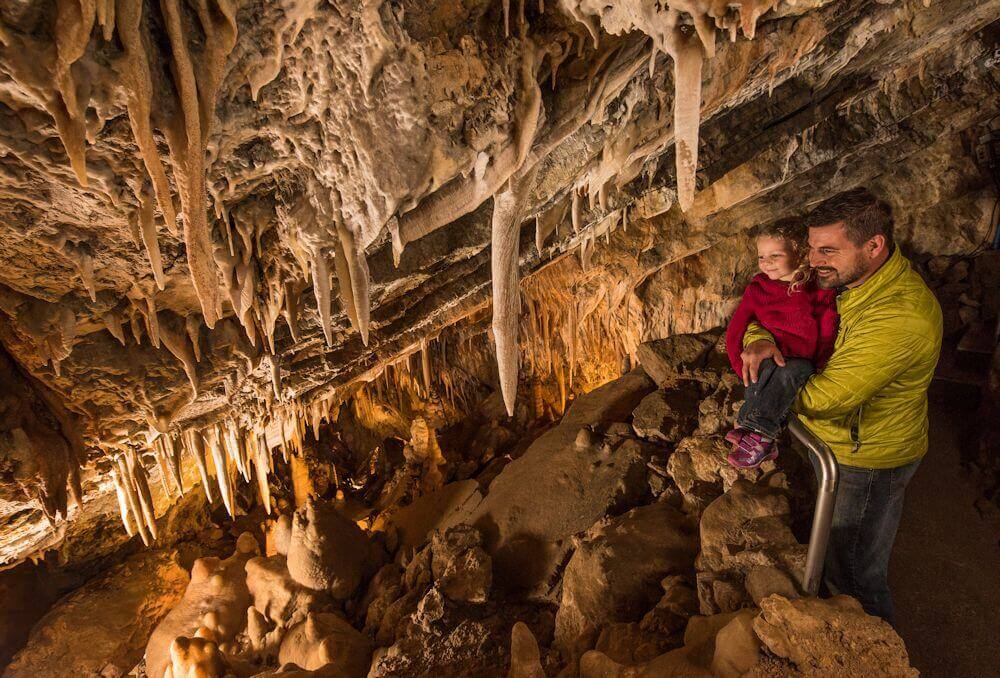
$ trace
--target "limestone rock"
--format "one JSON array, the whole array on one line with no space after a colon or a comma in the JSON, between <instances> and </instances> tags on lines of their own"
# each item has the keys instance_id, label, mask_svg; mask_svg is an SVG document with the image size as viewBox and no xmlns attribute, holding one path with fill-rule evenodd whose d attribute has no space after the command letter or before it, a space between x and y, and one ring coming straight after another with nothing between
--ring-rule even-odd
<instances>
[{"instance_id":1,"label":"limestone rock","mask_svg":"<svg viewBox=\"0 0 1000 678\"><path fill-rule=\"evenodd\" d=\"M700 393L696 383L688 382L668 390L658 390L646 396L633 412L633 427L637 435L644 438L670 443L675 443L693 432L697 422Z\"/></svg>"},{"instance_id":2,"label":"limestone rock","mask_svg":"<svg viewBox=\"0 0 1000 678\"><path fill-rule=\"evenodd\" d=\"M511 666L506 678L545 678L546 675L541 664L540 653L537 641L528 626L522 622L518 622L512 627L511 638Z\"/></svg>"},{"instance_id":3,"label":"limestone rock","mask_svg":"<svg viewBox=\"0 0 1000 678\"><path fill-rule=\"evenodd\" d=\"M680 379L686 378L703 377L710 353L721 335L721 330L714 330L699 334L675 334L667 338L641 343L637 350L637 357L643 369L662 390L674 387Z\"/></svg>"},{"instance_id":4,"label":"limestone rock","mask_svg":"<svg viewBox=\"0 0 1000 678\"><path fill-rule=\"evenodd\" d=\"M170 644L170 663L164 672L164 678L187 678L191 676L221 676L229 674L229 664L219 648L217 643L207 639L197 637L193 638L179 637Z\"/></svg>"},{"instance_id":5,"label":"limestone rock","mask_svg":"<svg viewBox=\"0 0 1000 678\"><path fill-rule=\"evenodd\" d=\"M259 553L258 542L248 533L244 533L238 538L234 555L224 560L212 557L198 559L192 567L191 578L182 598L155 628L146 646L147 673L152 678L161 678L171 662L171 646L176 638L197 636L217 643L222 650L246 624L246 611L252 601L246 583L245 566L248 560Z\"/></svg>"},{"instance_id":6,"label":"limestone rock","mask_svg":"<svg viewBox=\"0 0 1000 678\"><path fill-rule=\"evenodd\" d=\"M841 595L827 600L804 598L792 601L775 594L761 601L761 613L754 622L754 630L766 648L777 656L787 659L796 669L806 675L909 676L917 677L918 672L911 667L903 642L888 623L881 619L866 614L855 599Z\"/></svg>"},{"instance_id":7,"label":"limestone rock","mask_svg":"<svg viewBox=\"0 0 1000 678\"><path fill-rule=\"evenodd\" d=\"M305 670L316 670L331 664L343 678L363 678L368 672L372 650L371 641L338 615L330 613L310 613L304 621L289 630L282 642L279 657L280 664L292 663Z\"/></svg>"},{"instance_id":8,"label":"limestone rock","mask_svg":"<svg viewBox=\"0 0 1000 678\"><path fill-rule=\"evenodd\" d=\"M494 562L494 585L542 596L549 595L555 574L569 549L571 536L588 528L615 506L636 502L647 490L645 479L645 450L634 441L623 441L613 449L605 446L598 436L585 427L612 421L624 421L642 398L652 390L652 384L643 373L634 372L578 398L558 425L537 438L522 456L508 464L492 483L488 494L464 521L479 528Z\"/></svg>"},{"instance_id":9,"label":"limestone rock","mask_svg":"<svg viewBox=\"0 0 1000 678\"><path fill-rule=\"evenodd\" d=\"M476 528L466 525L458 525L441 532L435 532L431 542L433 578L437 586L446 597L457 602L482 603L487 601L492 583L492 560L482 547L482 537Z\"/></svg>"},{"instance_id":10,"label":"limestone rock","mask_svg":"<svg viewBox=\"0 0 1000 678\"><path fill-rule=\"evenodd\" d=\"M12 677L71 675L125 675L139 662L152 629L180 600L189 577L170 552L148 551L134 556L60 600L52 608L33 628L26 645L12 660L3 675Z\"/></svg>"},{"instance_id":11,"label":"limestone rock","mask_svg":"<svg viewBox=\"0 0 1000 678\"><path fill-rule=\"evenodd\" d=\"M738 479L728 492L714 501L703 512L700 523L701 551L698 557L698 587L703 613L735 610L751 601L743 583L751 569L761 567L776 567L788 573L800 573L805 563L806 546L798 543L790 529L791 516L787 495L780 489L764 485L755 485L744 479Z\"/></svg>"},{"instance_id":12,"label":"limestone rock","mask_svg":"<svg viewBox=\"0 0 1000 678\"><path fill-rule=\"evenodd\" d=\"M662 589L659 582L668 575L690 572L697 547L696 537L687 517L663 502L637 508L619 517L597 524L584 536L568 564L563 578L562 599L556 619L556 645L565 652L571 650L579 637L608 623L638 621L659 600Z\"/></svg>"},{"instance_id":13,"label":"limestone rock","mask_svg":"<svg viewBox=\"0 0 1000 678\"><path fill-rule=\"evenodd\" d=\"M249 560L246 565L246 582L253 601L253 607L267 619L284 627L290 627L303 620L308 612L316 608L319 597L316 592L300 585L290 575L285 557L280 555L265 557L256 557Z\"/></svg>"},{"instance_id":14,"label":"limestone rock","mask_svg":"<svg viewBox=\"0 0 1000 678\"><path fill-rule=\"evenodd\" d=\"M680 491L683 498L685 511L698 515L712 501L730 487L735 480L742 477L756 480L766 473L775 469L773 460L766 462L756 469L736 469L730 466L726 458L729 451L729 445L720 437L695 435L681 440L668 460L666 470Z\"/></svg>"},{"instance_id":15,"label":"limestone rock","mask_svg":"<svg viewBox=\"0 0 1000 678\"><path fill-rule=\"evenodd\" d=\"M297 510L293 518L287 561L288 570L294 580L302 586L318 591L327 591L337 599L346 599L353 594L370 564L372 556L367 536L355 523L340 513L334 506L310 500L305 506Z\"/></svg>"}]
</instances>

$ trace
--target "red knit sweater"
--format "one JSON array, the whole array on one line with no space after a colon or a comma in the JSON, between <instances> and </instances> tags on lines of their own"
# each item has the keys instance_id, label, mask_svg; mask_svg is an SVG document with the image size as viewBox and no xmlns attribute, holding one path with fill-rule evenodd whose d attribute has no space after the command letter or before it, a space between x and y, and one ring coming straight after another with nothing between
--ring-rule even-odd
<instances>
[{"instance_id":1,"label":"red knit sweater","mask_svg":"<svg viewBox=\"0 0 1000 678\"><path fill-rule=\"evenodd\" d=\"M793 293L788 293L789 283L770 279L762 273L754 277L748 286L727 329L726 344L731 365L738 375L742 370L742 340L750 322L755 320L773 335L778 347L785 357L805 358L813 361L817 369L821 369L832 354L836 336L839 316L836 310L836 291L819 289L813 279Z\"/></svg>"}]
</instances>

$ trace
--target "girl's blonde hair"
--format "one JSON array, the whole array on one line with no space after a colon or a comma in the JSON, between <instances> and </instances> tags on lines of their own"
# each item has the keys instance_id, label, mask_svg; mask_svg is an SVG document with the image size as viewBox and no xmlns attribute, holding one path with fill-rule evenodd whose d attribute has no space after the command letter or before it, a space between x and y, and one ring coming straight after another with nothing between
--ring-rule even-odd
<instances>
[{"instance_id":1,"label":"girl's blonde hair","mask_svg":"<svg viewBox=\"0 0 1000 678\"><path fill-rule=\"evenodd\" d=\"M762 226L757 230L756 237L769 237L783 242L786 246L794 268L793 275L789 285L788 292L790 294L798 290L812 278L813 272L808 260L808 231L801 219L795 218L787 218Z\"/></svg>"}]
</instances>

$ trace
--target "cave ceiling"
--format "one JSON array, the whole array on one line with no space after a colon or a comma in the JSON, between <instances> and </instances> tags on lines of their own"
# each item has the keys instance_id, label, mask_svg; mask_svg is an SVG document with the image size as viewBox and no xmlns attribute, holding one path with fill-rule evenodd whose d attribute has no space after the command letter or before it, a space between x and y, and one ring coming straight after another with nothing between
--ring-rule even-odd
<instances>
[{"instance_id":1,"label":"cave ceiling","mask_svg":"<svg viewBox=\"0 0 1000 678\"><path fill-rule=\"evenodd\" d=\"M111 467L110 454L224 420L255 431L289 408L307 419L451 327L493 338L498 384L510 409L518 387L518 336L532 333L518 295L519 283L571 257L580 262L580 286L605 287L616 305L659 270L758 224L792 214L839 190L894 177L904 183L952 152L948 141L995 115L998 0L656 2L412 0L159 0L23 0L0 5L0 336L7 383L42 394L65 434L60 454L87 469ZM44 490L49 514L66 514L65 494L31 487L30 459L10 457L0 465L0 533L7 561L49 544L64 524L39 542L31 499ZM81 492L105 496L114 486L86 472ZM73 471L42 468L40 476L73 477Z\"/></svg>"}]
</instances>

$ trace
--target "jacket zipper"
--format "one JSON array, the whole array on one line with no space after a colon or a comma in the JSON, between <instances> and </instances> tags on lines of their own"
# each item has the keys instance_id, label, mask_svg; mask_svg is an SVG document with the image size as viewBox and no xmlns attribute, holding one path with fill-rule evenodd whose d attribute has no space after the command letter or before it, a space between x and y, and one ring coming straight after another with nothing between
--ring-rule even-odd
<instances>
[{"instance_id":1,"label":"jacket zipper","mask_svg":"<svg viewBox=\"0 0 1000 678\"><path fill-rule=\"evenodd\" d=\"M852 453L857 453L861 446L860 431L860 425L863 412L863 405L859 405L856 414L854 421L851 428L851 437L853 444Z\"/></svg>"}]
</instances>

